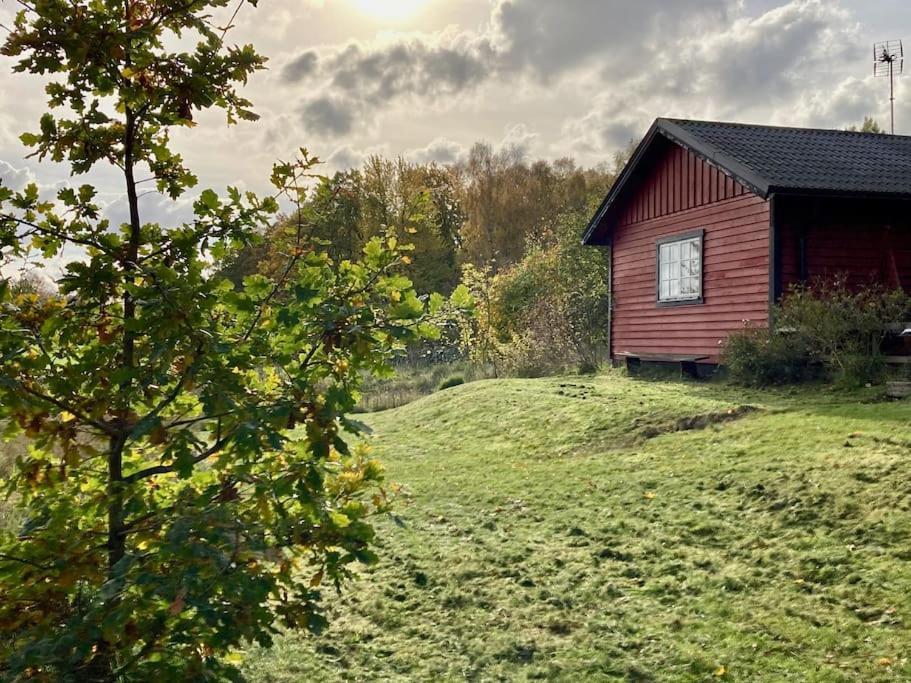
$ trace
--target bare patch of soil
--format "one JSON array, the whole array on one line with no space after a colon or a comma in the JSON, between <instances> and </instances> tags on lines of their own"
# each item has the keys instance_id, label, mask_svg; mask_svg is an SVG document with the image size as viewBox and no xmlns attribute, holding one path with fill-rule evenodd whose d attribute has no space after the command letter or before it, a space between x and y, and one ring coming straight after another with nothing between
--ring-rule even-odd
<instances>
[{"instance_id":1,"label":"bare patch of soil","mask_svg":"<svg viewBox=\"0 0 911 683\"><path fill-rule=\"evenodd\" d=\"M639 436L643 439L648 440L662 435L686 431L702 430L714 425L734 421L760 411L759 407L748 405L742 405L725 411L713 412L692 416L683 417L656 425L648 425L639 430Z\"/></svg>"}]
</instances>

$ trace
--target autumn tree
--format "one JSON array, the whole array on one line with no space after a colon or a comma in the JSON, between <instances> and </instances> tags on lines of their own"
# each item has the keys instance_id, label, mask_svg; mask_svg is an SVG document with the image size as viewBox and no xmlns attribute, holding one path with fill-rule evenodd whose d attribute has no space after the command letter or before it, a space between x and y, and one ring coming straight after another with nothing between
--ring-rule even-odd
<instances>
[{"instance_id":1,"label":"autumn tree","mask_svg":"<svg viewBox=\"0 0 911 683\"><path fill-rule=\"evenodd\" d=\"M353 258L372 237L389 234L411 247L405 270L418 292L425 294L436 291L451 291L458 282L458 248L464 216L459 197L458 176L449 169L432 164L414 164L400 158L394 160L372 155L362 167L318 178L316 188L302 209L308 218L308 234L325 247L330 255L339 260ZM268 228L264 247L251 246L239 253L224 272L235 281L255 272L272 273L279 272L290 241L294 241L296 217L289 215Z\"/></svg>"},{"instance_id":2,"label":"autumn tree","mask_svg":"<svg viewBox=\"0 0 911 683\"><path fill-rule=\"evenodd\" d=\"M529 240L539 241L542 235L549 233L560 214L584 207L591 193L605 189L613 175L608 169L581 170L570 158L551 162L539 160L529 164L520 149L506 147L497 151L489 144L478 143L473 147L465 164L461 200L466 215L461 238L462 259L479 267L493 265L495 271L520 261L529 249Z\"/></svg>"},{"instance_id":3,"label":"autumn tree","mask_svg":"<svg viewBox=\"0 0 911 683\"><path fill-rule=\"evenodd\" d=\"M410 273L419 292L452 289L458 278L456 267L456 247L461 215L454 201L455 190L449 185L447 175L432 167L413 164L401 158L392 160L374 156L367 160L362 171L363 180L364 216L367 226L383 226L414 245L413 262Z\"/></svg>"},{"instance_id":4,"label":"autumn tree","mask_svg":"<svg viewBox=\"0 0 911 683\"><path fill-rule=\"evenodd\" d=\"M46 0L23 4L2 49L17 70L47 84L48 108L37 131L21 137L38 158L69 164L75 177L108 165L121 175L130 219L116 226L104 216L92 184L71 184L46 198L34 184L17 193L0 185L0 252L5 261L38 249L47 258L82 250L56 280L57 295L40 298L0 280L0 414L8 436L21 435L30 445L2 483L25 517L22 527L0 532L0 679L108 681L238 678L231 657L248 640L268 645L279 627L318 630L325 624L320 607L322 586L340 586L353 563L374 561L370 517L387 507L380 465L350 439L362 429L345 415L355 406L363 373L385 368L396 348L423 334L431 334L426 309L400 271L406 256L394 235L374 235L342 262L311 237L313 216L307 209L314 167L307 155L274 168L274 194L262 197L231 188L222 196L209 189L197 194L189 222L169 227L143 220L140 186L179 199L197 180L170 144L171 130L192 127L200 110L224 109L230 123L257 118L237 88L265 64L253 48L225 43L234 15L256 0L229 5L229 0ZM274 273L245 277L239 287L219 274L240 249L258 244L283 204L289 233L283 266Z\"/></svg>"}]
</instances>

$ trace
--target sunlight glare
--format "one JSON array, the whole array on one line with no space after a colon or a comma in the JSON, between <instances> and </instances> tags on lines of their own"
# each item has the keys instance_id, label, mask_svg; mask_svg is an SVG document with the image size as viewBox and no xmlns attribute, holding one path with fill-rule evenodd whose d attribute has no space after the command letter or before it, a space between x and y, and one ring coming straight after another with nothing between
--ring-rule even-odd
<instances>
[{"instance_id":1,"label":"sunlight glare","mask_svg":"<svg viewBox=\"0 0 911 683\"><path fill-rule=\"evenodd\" d=\"M409 19L427 4L429 0L353 0L358 10L374 19L389 22L399 22Z\"/></svg>"}]
</instances>

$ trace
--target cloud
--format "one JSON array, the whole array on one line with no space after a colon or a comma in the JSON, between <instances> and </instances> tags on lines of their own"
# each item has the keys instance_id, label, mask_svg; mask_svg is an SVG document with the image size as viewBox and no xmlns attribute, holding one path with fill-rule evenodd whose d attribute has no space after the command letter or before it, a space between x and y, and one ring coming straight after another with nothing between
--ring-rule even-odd
<instances>
[{"instance_id":1,"label":"cloud","mask_svg":"<svg viewBox=\"0 0 911 683\"><path fill-rule=\"evenodd\" d=\"M674 34L685 34L688 28L723 19L735 0L690 0L668 3L664 0L568 0L558 3L548 0L498 0L484 30L473 33L448 29L436 33L409 35L364 42L351 42L343 46L315 51L309 48L290 60L282 71L282 79L294 83L308 81L324 93L344 95L349 104L347 110L362 113L406 99L428 100L458 96L498 79L525 77L544 84L554 76L595 62L602 69L643 61L643 44L662 37L662 32L672 30Z\"/></svg>"},{"instance_id":2,"label":"cloud","mask_svg":"<svg viewBox=\"0 0 911 683\"><path fill-rule=\"evenodd\" d=\"M350 133L354 127L356 114L359 109L359 103L333 96L324 95L312 99L304 103L302 107L302 114L305 127L313 133L330 137L337 137Z\"/></svg>"},{"instance_id":3,"label":"cloud","mask_svg":"<svg viewBox=\"0 0 911 683\"><path fill-rule=\"evenodd\" d=\"M848 46L860 45L857 26L840 6L814 0L794 0L754 17L741 17L721 29L707 30L702 36L680 36L666 42L646 68L593 96L590 111L563 124L563 145L578 153L605 153L625 146L631 139L640 137L654 117L668 116L816 126L838 126L863 118L862 97L856 89L860 82L853 76L845 76L837 65L859 62L860 55L854 55Z\"/></svg>"},{"instance_id":4,"label":"cloud","mask_svg":"<svg viewBox=\"0 0 911 683\"><path fill-rule=\"evenodd\" d=\"M739 4L728 0L635 0L565 0L559 3L548 0L500 0L494 10L490 30L503 70L529 70L545 80L580 66L596 62L602 67L640 64L649 58L652 45L662 43L668 36L691 35L701 27L723 23L731 10Z\"/></svg>"},{"instance_id":5,"label":"cloud","mask_svg":"<svg viewBox=\"0 0 911 683\"><path fill-rule=\"evenodd\" d=\"M521 123L508 126L504 137L498 145L498 149L512 151L516 156L523 157L527 157L540 137L538 133L531 132L525 123Z\"/></svg>"},{"instance_id":6,"label":"cloud","mask_svg":"<svg viewBox=\"0 0 911 683\"><path fill-rule=\"evenodd\" d=\"M385 156L389 156L391 153L387 145L372 145L363 149L359 149L349 145L344 145L337 148L333 151L325 161L326 170L332 172L345 170L361 167L368 158L374 155Z\"/></svg>"},{"instance_id":7,"label":"cloud","mask_svg":"<svg viewBox=\"0 0 911 683\"><path fill-rule=\"evenodd\" d=\"M353 149L349 144L336 149L326 160L326 165L329 169L334 171L345 170L361 166L369 154L362 151Z\"/></svg>"},{"instance_id":8,"label":"cloud","mask_svg":"<svg viewBox=\"0 0 911 683\"><path fill-rule=\"evenodd\" d=\"M307 50L296 57L284 66L281 72L282 80L288 83L296 83L305 79L315 73L319 60L318 54L313 50Z\"/></svg>"},{"instance_id":9,"label":"cloud","mask_svg":"<svg viewBox=\"0 0 911 683\"><path fill-rule=\"evenodd\" d=\"M154 192L143 196L139 200L140 217L143 223L156 223L166 228L180 225L193 219L193 204L197 197L190 197L185 195L176 201L167 196ZM103 210L105 217L109 219L113 227L129 222L129 208L126 196L122 195L105 205Z\"/></svg>"},{"instance_id":10,"label":"cloud","mask_svg":"<svg viewBox=\"0 0 911 683\"><path fill-rule=\"evenodd\" d=\"M549 148L558 153L606 154L642 134L651 120L660 115L838 125L862 112L861 102L842 86L849 77L842 66L865 58L853 49L861 44L857 22L837 3L820 0L790 0L765 11L752 14L742 0L564 0L496 0L482 28L471 32L449 28L438 32L391 35L302 51L287 63L282 78L307 87L311 97L303 105L304 126L313 133L337 138L371 129L383 113L443 112L471 97L476 108L492 100L505 109L512 97L545 100L555 88L575 89L588 104L586 112L568 112ZM446 149L429 147L446 136L439 136L425 148L412 148L409 155L416 159L451 158ZM826 98L835 93L839 97L828 106Z\"/></svg>"},{"instance_id":11,"label":"cloud","mask_svg":"<svg viewBox=\"0 0 911 683\"><path fill-rule=\"evenodd\" d=\"M456 163L464 159L467 153L465 146L455 141L442 137L434 140L424 147L407 151L404 156L409 161L420 164L436 163L445 165Z\"/></svg>"},{"instance_id":12,"label":"cloud","mask_svg":"<svg viewBox=\"0 0 911 683\"><path fill-rule=\"evenodd\" d=\"M0 185L16 191L22 190L27 185L35 181L35 176L30 170L23 168L18 168L5 161L0 160Z\"/></svg>"},{"instance_id":13,"label":"cloud","mask_svg":"<svg viewBox=\"0 0 911 683\"><path fill-rule=\"evenodd\" d=\"M880 105L886 101L888 86L884 90L880 89L883 84L872 79L864 79L853 77L848 77L830 89L815 92L800 102L796 109L798 117L806 121L813 122L817 125L828 126L860 125L865 116L870 116ZM884 118L879 120L880 124L888 129L888 120Z\"/></svg>"},{"instance_id":14,"label":"cloud","mask_svg":"<svg viewBox=\"0 0 911 683\"><path fill-rule=\"evenodd\" d=\"M441 97L457 94L486 80L490 74L487 59L489 51L484 41L469 41L465 35L448 32L431 38L413 38L385 45L372 46L353 43L325 58L320 71L333 91L340 92L371 105L382 105L406 96Z\"/></svg>"}]
</instances>

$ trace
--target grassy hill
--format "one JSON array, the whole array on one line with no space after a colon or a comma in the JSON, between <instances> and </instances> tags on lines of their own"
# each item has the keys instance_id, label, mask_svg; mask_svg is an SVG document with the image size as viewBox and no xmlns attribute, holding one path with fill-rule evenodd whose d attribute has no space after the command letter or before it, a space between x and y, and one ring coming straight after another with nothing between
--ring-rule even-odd
<instances>
[{"instance_id":1,"label":"grassy hill","mask_svg":"<svg viewBox=\"0 0 911 683\"><path fill-rule=\"evenodd\" d=\"M382 561L336 599L333 627L319 640L289 635L272 652L250 652L247 672L257 681L407 680L860 681L911 680L911 403L889 403L812 388L790 392L748 392L724 386L641 381L610 375L602 377L478 382L444 391L399 409L368 416L390 477L409 492L398 508L399 522L382 522Z\"/></svg>"}]
</instances>

